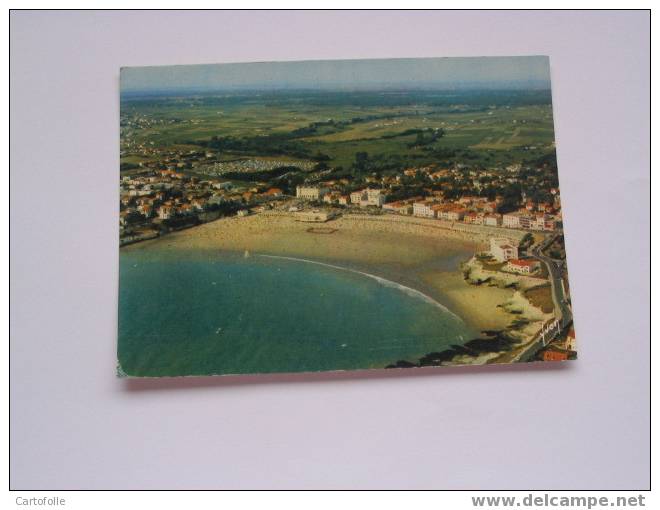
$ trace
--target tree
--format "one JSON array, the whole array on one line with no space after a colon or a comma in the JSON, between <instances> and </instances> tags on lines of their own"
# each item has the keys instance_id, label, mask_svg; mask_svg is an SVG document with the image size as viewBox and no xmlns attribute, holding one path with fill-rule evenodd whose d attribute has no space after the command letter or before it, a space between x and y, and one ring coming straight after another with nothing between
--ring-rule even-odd
<instances>
[{"instance_id":1,"label":"tree","mask_svg":"<svg viewBox=\"0 0 660 510\"><path fill-rule=\"evenodd\" d=\"M357 152L355 155L355 161L352 166L353 171L353 175L359 175L365 173L367 170L369 162L369 157L367 152Z\"/></svg>"},{"instance_id":2,"label":"tree","mask_svg":"<svg viewBox=\"0 0 660 510\"><path fill-rule=\"evenodd\" d=\"M357 152L355 155L355 164L357 167L362 169L365 168L368 161L369 160L369 156L367 152Z\"/></svg>"}]
</instances>

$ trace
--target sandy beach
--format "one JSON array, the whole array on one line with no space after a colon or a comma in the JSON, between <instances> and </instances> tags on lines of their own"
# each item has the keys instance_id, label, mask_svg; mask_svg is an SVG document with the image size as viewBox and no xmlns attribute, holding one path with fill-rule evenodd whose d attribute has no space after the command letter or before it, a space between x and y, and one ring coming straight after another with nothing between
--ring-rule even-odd
<instances>
[{"instance_id":1,"label":"sandy beach","mask_svg":"<svg viewBox=\"0 0 660 510\"><path fill-rule=\"evenodd\" d=\"M476 334L483 330L503 329L511 324L513 317L500 306L512 297L513 291L494 287L470 285L464 281L459 266L477 251L486 248L483 239L450 230L429 228L419 222L393 221L375 221L367 217L342 217L321 225L300 222L289 216L276 216L257 214L251 216L226 218L123 248L127 251L155 248L167 250L187 249L235 251L305 258L347 266L395 281L426 293L461 317ZM333 229L333 233L313 233L308 230L319 227Z\"/></svg>"}]
</instances>

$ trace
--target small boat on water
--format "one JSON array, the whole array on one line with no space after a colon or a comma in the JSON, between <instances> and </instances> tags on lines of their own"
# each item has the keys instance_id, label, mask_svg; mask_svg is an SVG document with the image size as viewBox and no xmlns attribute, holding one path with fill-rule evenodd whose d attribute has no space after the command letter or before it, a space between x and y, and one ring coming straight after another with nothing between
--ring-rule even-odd
<instances>
[{"instance_id":1,"label":"small boat on water","mask_svg":"<svg viewBox=\"0 0 660 510\"><path fill-rule=\"evenodd\" d=\"M248 258L250 255L249 251L247 250L245 250L244 254L244 258Z\"/></svg>"}]
</instances>

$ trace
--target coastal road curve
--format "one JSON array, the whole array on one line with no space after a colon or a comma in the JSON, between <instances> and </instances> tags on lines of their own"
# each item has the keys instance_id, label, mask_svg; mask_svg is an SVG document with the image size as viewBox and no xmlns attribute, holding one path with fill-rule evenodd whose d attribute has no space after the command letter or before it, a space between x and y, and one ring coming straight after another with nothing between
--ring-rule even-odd
<instances>
[{"instance_id":1,"label":"coastal road curve","mask_svg":"<svg viewBox=\"0 0 660 510\"><path fill-rule=\"evenodd\" d=\"M551 235L532 249L532 254L546 265L551 284L553 300L555 305L556 315L560 322L562 328L566 326L571 320L572 316L567 300L562 283L562 271L555 261L551 258L546 256L542 252L554 239L557 235Z\"/></svg>"}]
</instances>

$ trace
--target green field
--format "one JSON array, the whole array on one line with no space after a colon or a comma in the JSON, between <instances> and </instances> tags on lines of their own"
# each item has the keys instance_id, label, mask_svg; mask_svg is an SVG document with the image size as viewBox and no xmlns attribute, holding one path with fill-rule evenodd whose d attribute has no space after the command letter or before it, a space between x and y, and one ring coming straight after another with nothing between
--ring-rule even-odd
<instances>
[{"instance_id":1,"label":"green field","mask_svg":"<svg viewBox=\"0 0 660 510\"><path fill-rule=\"evenodd\" d=\"M214 137L231 140L229 147L217 151L218 161L240 158L289 155L298 157L320 153L329 156L329 166L348 168L355 162L355 153L364 152L381 159L394 158L402 164L456 163L460 159L484 166L502 165L541 157L554 151L552 107L548 96L530 93L495 95L481 94L446 96L421 93L406 94L398 98L343 94L329 97L291 93L278 96L177 97L123 100L122 105L122 140L161 149L200 149ZM138 163L150 159L129 148L125 150L121 162ZM410 130L422 130L429 138L435 131L443 135L431 143L416 145L418 134Z\"/></svg>"}]
</instances>

